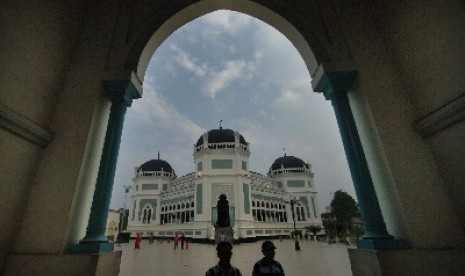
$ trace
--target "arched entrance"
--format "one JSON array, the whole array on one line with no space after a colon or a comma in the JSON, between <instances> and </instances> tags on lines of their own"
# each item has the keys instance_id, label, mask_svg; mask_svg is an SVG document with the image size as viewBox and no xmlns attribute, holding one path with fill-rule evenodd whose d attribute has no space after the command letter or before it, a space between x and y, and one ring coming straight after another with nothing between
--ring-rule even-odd
<instances>
[{"instance_id":1,"label":"arched entrance","mask_svg":"<svg viewBox=\"0 0 465 276\"><path fill-rule=\"evenodd\" d=\"M313 85L317 91L323 92L327 100L331 100L336 114L351 172L359 200L362 216L366 224L366 230L363 242L358 243L360 248L378 249L391 248L407 248L407 244L401 241L396 241L387 231L361 143L347 94L356 78L356 71L352 68L348 69L332 68L337 62L332 63L329 70L321 64L317 67L317 60L308 44L315 41L305 40L301 33L283 18L265 7L248 2L240 3L240 1L235 3L225 2L224 7L256 16L273 25L291 40L296 47L300 51L310 73L313 77ZM162 41L179 26L198 16L218 9L218 5L212 5L207 2L202 2L181 10L165 21L159 22L160 26L155 32L150 39L135 44L138 45L146 45L143 49L132 47L131 52L141 51L137 66L137 70L134 74L139 80L145 70L149 59ZM108 93L119 93L124 98L138 96L133 93L135 87L132 80L106 81ZM98 242L99 238L91 237L96 235L91 229L98 229L102 227L89 227L86 237L81 243ZM112 137L106 144L115 146L119 145L119 137L115 137L117 132L110 130ZM129 59L125 60L125 66L134 67L130 64L135 63L134 55L129 55ZM95 211L91 215L90 224L94 221L102 221L101 215L96 215ZM114 156L116 148L108 150L104 148L103 156ZM119 116L115 124L122 124L123 117ZM113 185L102 180L101 185L105 187ZM106 172L109 176L101 179L113 179L111 172ZM329 49L319 48L319 52L329 52ZM154 25L150 25L142 32L149 30ZM106 164L109 162L102 159L101 164ZM344 60L343 65L347 66L348 61ZM108 200L98 200L99 204ZM110 114L110 119L115 117ZM320 60L327 58L322 56ZM344 47L338 49L343 51ZM116 161L109 157L109 160Z\"/></svg>"},{"instance_id":2,"label":"arched entrance","mask_svg":"<svg viewBox=\"0 0 465 276\"><path fill-rule=\"evenodd\" d=\"M332 102L342 137L360 207L362 217L365 223L365 235L358 245L362 249L401 249L408 248L409 244L401 240L396 240L387 232L383 217L353 115L349 101L348 94L357 75L357 71L353 67L350 57L344 55L345 48L342 42L336 50L323 47L320 42L325 39L317 36L305 36L291 24L286 19L266 7L250 2L204 1L179 10L173 9L173 15L167 20L157 18L141 28L139 37L135 37L135 43L129 50L129 54L124 62L125 67L131 69L131 76L125 79L111 80L104 81L104 86L112 101L112 106L99 171L89 222L86 235L71 251L76 252L104 252L110 250L101 231L106 217L104 211L108 207L114 175L114 168L118 152L122 126L126 110L131 104L132 100L140 97L138 89L150 58L163 40L180 26L193 19L212 11L224 8L249 14L265 21L283 33L293 44L301 54L313 80L313 86L315 90L323 93L326 99ZM316 48L320 56L316 57L310 46ZM327 59L332 59L332 63L322 63ZM337 62L341 57L346 58L341 62ZM150 32L155 33L148 39Z\"/></svg>"}]
</instances>

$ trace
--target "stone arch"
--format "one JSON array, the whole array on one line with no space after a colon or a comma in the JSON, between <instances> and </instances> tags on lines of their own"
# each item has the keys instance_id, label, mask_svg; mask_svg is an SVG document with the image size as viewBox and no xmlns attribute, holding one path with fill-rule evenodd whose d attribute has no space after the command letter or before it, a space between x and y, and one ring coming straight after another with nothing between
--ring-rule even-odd
<instances>
[{"instance_id":1,"label":"stone arch","mask_svg":"<svg viewBox=\"0 0 465 276\"><path fill-rule=\"evenodd\" d=\"M315 91L323 92L326 99L331 100L335 109L337 120L346 125L339 125L343 138L344 147L349 151L348 156L351 172L361 174L354 177L358 181L371 182L359 186L359 190L369 186L371 190L362 193L367 203L365 207L360 203L362 211L376 208L375 212L366 212L377 222L373 224L380 228L365 233L372 233L371 237L391 238L386 231L378 201L373 186L365 159L359 157L364 155L347 95L356 77L356 72L344 42L342 38L332 47L326 42L339 31L333 25L327 26L322 18L322 11L316 12L317 19L323 22L323 34L318 29L322 27L299 13L298 6L283 6L265 3L259 4L252 1L240 0L236 1L216 0L207 0L191 5L183 3L152 10L152 20L143 21L149 17L142 18L138 21L143 23L134 28L138 30L135 37L127 37L125 44L114 38L110 56L117 61L109 61L108 69L112 77L124 77L125 80L109 81L104 85L107 92L124 92L124 99L129 101L140 96L133 91L138 89L150 59L163 40L179 27L188 22L209 12L221 9L225 9L241 12L262 20L275 28L288 38L300 54L312 79ZM122 31L118 30L115 36L121 39ZM332 8L327 6L324 12L328 12ZM373 225L369 221L364 219L368 225ZM123 67L117 66L120 61ZM133 86L127 83L131 80ZM126 87L121 86L122 81Z\"/></svg>"}]
</instances>

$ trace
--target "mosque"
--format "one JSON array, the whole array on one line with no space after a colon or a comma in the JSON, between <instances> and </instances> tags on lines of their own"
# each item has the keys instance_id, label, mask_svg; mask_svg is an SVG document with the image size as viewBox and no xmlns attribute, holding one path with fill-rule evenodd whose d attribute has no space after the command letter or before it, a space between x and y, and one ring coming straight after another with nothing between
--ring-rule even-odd
<instances>
[{"instance_id":1,"label":"mosque","mask_svg":"<svg viewBox=\"0 0 465 276\"><path fill-rule=\"evenodd\" d=\"M227 227L232 228L231 238L235 240L251 240L265 236L290 236L293 230L293 214L297 230L311 225L322 226L314 182L314 174L311 170L311 165L296 157L285 155L276 159L271 165L267 175L249 171L250 145L239 132L227 129L220 128L205 133L199 138L193 149L195 171L178 178L175 171L167 161L158 158L146 162L135 168L135 175L133 179L131 200L129 209L128 230L134 235L139 232L148 235L152 234L158 237L171 237L176 233L181 233L196 240L215 240L218 216L217 204L221 195L225 196L229 207L229 219Z\"/></svg>"}]
</instances>

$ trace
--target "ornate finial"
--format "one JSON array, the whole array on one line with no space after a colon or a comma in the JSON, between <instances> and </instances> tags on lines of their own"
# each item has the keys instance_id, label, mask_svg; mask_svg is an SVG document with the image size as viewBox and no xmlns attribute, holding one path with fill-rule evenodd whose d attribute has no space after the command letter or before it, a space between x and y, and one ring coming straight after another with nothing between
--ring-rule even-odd
<instances>
[{"instance_id":1,"label":"ornate finial","mask_svg":"<svg viewBox=\"0 0 465 276\"><path fill-rule=\"evenodd\" d=\"M219 123L219 129L222 129L221 122L222 124L222 120L220 120Z\"/></svg>"},{"instance_id":2,"label":"ornate finial","mask_svg":"<svg viewBox=\"0 0 465 276\"><path fill-rule=\"evenodd\" d=\"M283 148L284 156L286 156L286 150L287 149Z\"/></svg>"},{"instance_id":3,"label":"ornate finial","mask_svg":"<svg viewBox=\"0 0 465 276\"><path fill-rule=\"evenodd\" d=\"M160 152L158 150L158 160L160 160Z\"/></svg>"}]
</instances>

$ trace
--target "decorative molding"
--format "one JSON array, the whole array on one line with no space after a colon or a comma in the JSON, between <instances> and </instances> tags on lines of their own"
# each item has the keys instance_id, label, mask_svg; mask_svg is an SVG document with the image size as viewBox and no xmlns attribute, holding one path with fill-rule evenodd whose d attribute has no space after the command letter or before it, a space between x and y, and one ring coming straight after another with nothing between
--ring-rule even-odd
<instances>
[{"instance_id":1,"label":"decorative molding","mask_svg":"<svg viewBox=\"0 0 465 276\"><path fill-rule=\"evenodd\" d=\"M53 134L10 109L0 103L0 126L13 133L43 148L47 147L49 143L53 140Z\"/></svg>"},{"instance_id":2,"label":"decorative molding","mask_svg":"<svg viewBox=\"0 0 465 276\"><path fill-rule=\"evenodd\" d=\"M418 120L414 123L414 128L424 139L448 127L453 125L458 122L463 120L465 117L465 93L430 113L423 118Z\"/></svg>"},{"instance_id":3,"label":"decorative molding","mask_svg":"<svg viewBox=\"0 0 465 276\"><path fill-rule=\"evenodd\" d=\"M212 206L216 206L220 195L225 194L229 202L229 206L231 207L235 206L235 202L233 189L232 188L232 184L226 184L214 183L212 186L212 193L211 202Z\"/></svg>"}]
</instances>

